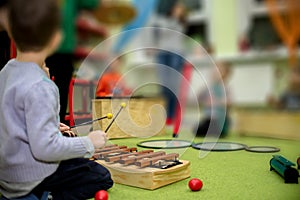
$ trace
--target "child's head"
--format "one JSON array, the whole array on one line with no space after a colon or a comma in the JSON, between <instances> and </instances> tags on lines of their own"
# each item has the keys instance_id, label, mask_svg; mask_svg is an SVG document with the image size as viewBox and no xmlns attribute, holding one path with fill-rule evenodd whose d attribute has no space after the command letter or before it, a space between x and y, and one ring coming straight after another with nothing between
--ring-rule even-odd
<instances>
[{"instance_id":1,"label":"child's head","mask_svg":"<svg viewBox=\"0 0 300 200\"><path fill-rule=\"evenodd\" d=\"M58 0L32 0L28 1L20 0L9 0L9 21L11 33L13 37L17 47L20 52L35 52L43 50L47 48L49 54L56 49L60 41L59 26L60 28L60 11L58 7Z\"/></svg>"},{"instance_id":2,"label":"child's head","mask_svg":"<svg viewBox=\"0 0 300 200\"><path fill-rule=\"evenodd\" d=\"M173 7L171 12L171 16L177 19L180 23L185 24L186 22L187 11L185 6L182 2L178 1Z\"/></svg>"}]
</instances>

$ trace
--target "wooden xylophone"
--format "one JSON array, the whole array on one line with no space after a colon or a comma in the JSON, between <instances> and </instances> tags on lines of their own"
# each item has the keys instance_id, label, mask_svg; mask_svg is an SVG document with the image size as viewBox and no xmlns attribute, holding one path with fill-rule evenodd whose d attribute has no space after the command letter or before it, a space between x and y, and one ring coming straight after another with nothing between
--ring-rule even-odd
<instances>
[{"instance_id":1,"label":"wooden xylophone","mask_svg":"<svg viewBox=\"0 0 300 200\"><path fill-rule=\"evenodd\" d=\"M163 151L159 151L155 152L152 150L147 150L137 151L137 147L130 148L126 146L110 145L95 151L93 158L99 163L107 168L110 172L115 183L118 183L152 190L178 181L190 177L189 161L179 160L179 154L175 153L170 153L168 154Z\"/></svg>"}]
</instances>

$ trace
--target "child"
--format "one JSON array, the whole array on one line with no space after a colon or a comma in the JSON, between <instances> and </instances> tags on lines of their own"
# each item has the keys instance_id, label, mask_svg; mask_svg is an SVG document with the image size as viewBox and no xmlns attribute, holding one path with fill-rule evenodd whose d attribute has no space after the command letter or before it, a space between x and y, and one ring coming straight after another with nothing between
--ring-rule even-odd
<instances>
[{"instance_id":1,"label":"child","mask_svg":"<svg viewBox=\"0 0 300 200\"><path fill-rule=\"evenodd\" d=\"M281 95L278 99L277 99L273 97L269 97L268 102L271 106L277 108L289 111L300 111L300 68L297 66L289 71L288 83L288 87L287 88Z\"/></svg>"},{"instance_id":2,"label":"child","mask_svg":"<svg viewBox=\"0 0 300 200\"><path fill-rule=\"evenodd\" d=\"M196 131L196 136L204 136L207 134L210 136L215 136L221 133L221 137L225 137L228 133L230 122L229 113L228 115L230 104L231 106L231 101L229 91L227 84L228 79L231 73L230 64L225 62L217 62L217 69L213 69L214 73L212 75L212 79L208 86L207 90L202 91L199 96L199 103L203 105L204 118L199 124Z\"/></svg>"},{"instance_id":3,"label":"child","mask_svg":"<svg viewBox=\"0 0 300 200\"><path fill-rule=\"evenodd\" d=\"M16 198L25 196L31 193L39 198L44 191L50 191L53 199L85 199L92 198L98 190L108 190L113 184L109 171L101 165L89 160L95 149L104 146L107 139L105 133L101 131L94 131L83 137L63 137L58 127L62 130L68 128L59 124L59 95L58 90L54 83L48 78L44 65L45 58L52 53L59 44L61 36L59 30L59 10L56 4L57 0L30 0L30 2L21 0L10 0L8 13L11 32L16 44L18 51L16 59L10 60L0 73L0 182L0 193L7 198Z\"/></svg>"},{"instance_id":4,"label":"child","mask_svg":"<svg viewBox=\"0 0 300 200\"><path fill-rule=\"evenodd\" d=\"M113 61L109 67L104 73L101 77L98 83L96 91L96 97L115 96L125 96L130 94L131 93L129 89L125 87L125 83L121 80L122 76L120 73L120 69L122 64L122 60L121 58L117 58L117 59Z\"/></svg>"}]
</instances>

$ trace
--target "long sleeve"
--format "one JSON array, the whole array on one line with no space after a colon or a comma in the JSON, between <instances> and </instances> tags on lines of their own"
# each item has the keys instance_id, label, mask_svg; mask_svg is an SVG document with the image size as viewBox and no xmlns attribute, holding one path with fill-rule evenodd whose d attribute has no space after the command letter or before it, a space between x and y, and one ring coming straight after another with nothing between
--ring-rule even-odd
<instances>
[{"instance_id":1,"label":"long sleeve","mask_svg":"<svg viewBox=\"0 0 300 200\"><path fill-rule=\"evenodd\" d=\"M77 157L89 157L94 151L92 143L88 137L67 138L62 136L59 130L59 94L57 86L47 77L45 73L39 66L34 63L28 62L19 62L15 60L11 60L0 72L0 153L0 179L9 182L30 182L42 180L54 172L57 168L60 161Z\"/></svg>"},{"instance_id":2,"label":"long sleeve","mask_svg":"<svg viewBox=\"0 0 300 200\"><path fill-rule=\"evenodd\" d=\"M49 85L46 81L42 81L42 82L34 85L27 95L25 102L25 114L28 138L29 143L33 154L36 159L43 161L59 161L72 158L79 157L83 157L87 152L88 154L86 144L89 142L87 137L77 137L73 138L63 137L62 136L58 129L59 121L58 116L59 107L57 99L58 99L58 93L52 88L47 86Z\"/></svg>"}]
</instances>

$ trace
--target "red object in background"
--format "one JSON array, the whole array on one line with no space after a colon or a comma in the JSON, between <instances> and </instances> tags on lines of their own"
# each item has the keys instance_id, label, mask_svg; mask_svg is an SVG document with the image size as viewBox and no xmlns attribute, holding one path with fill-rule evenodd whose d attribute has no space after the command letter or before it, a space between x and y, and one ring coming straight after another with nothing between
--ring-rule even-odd
<instances>
[{"instance_id":1,"label":"red object in background","mask_svg":"<svg viewBox=\"0 0 300 200\"><path fill-rule=\"evenodd\" d=\"M184 67L182 72L184 79L181 80L179 94L179 102L176 107L175 114L174 124L173 131L173 137L178 137L178 133L180 126L185 107L189 89L189 83L192 75L193 69L193 65L190 63L185 63Z\"/></svg>"},{"instance_id":2,"label":"red object in background","mask_svg":"<svg viewBox=\"0 0 300 200\"><path fill-rule=\"evenodd\" d=\"M95 195L94 199L97 200L108 200L108 195L107 191L103 190L99 190L101 191L98 191Z\"/></svg>"},{"instance_id":3,"label":"red object in background","mask_svg":"<svg viewBox=\"0 0 300 200\"><path fill-rule=\"evenodd\" d=\"M15 44L12 40L10 46L10 56L11 60L12 58L16 58L17 52Z\"/></svg>"},{"instance_id":4,"label":"red object in background","mask_svg":"<svg viewBox=\"0 0 300 200\"><path fill-rule=\"evenodd\" d=\"M239 42L238 46L239 44L239 49L241 52L245 52L249 50L250 49L250 45L247 37L245 36L241 36L240 40L239 38Z\"/></svg>"},{"instance_id":5,"label":"red object in background","mask_svg":"<svg viewBox=\"0 0 300 200\"><path fill-rule=\"evenodd\" d=\"M76 23L77 29L79 33L86 33L93 34L97 36L107 37L108 33L105 27L99 24L92 21L92 20L81 18L83 17L79 17L76 21Z\"/></svg>"},{"instance_id":6,"label":"red object in background","mask_svg":"<svg viewBox=\"0 0 300 200\"><path fill-rule=\"evenodd\" d=\"M88 91L95 90L92 88L96 87L97 82L81 79L72 78L70 82L69 89L69 112L70 113L65 116L65 120L68 121L70 126L74 126L75 124L75 120L92 120L92 115L89 109L88 100L89 99L93 97L87 95L94 95ZM74 97L75 99L74 92L75 88L73 87L79 87L80 90L81 88L81 95L77 96L76 95L76 99L81 97L81 106L80 111L76 110L75 112L74 107Z\"/></svg>"},{"instance_id":7,"label":"red object in background","mask_svg":"<svg viewBox=\"0 0 300 200\"><path fill-rule=\"evenodd\" d=\"M196 178L192 178L189 182L188 184L190 189L193 191L197 191L201 190L201 189L203 185L203 183L200 179Z\"/></svg>"}]
</instances>

